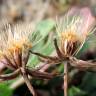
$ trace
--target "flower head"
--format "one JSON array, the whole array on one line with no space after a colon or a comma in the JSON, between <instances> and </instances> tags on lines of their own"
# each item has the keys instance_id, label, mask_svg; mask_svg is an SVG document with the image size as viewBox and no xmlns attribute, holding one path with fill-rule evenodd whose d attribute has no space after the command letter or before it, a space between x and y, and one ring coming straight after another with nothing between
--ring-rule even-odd
<instances>
[{"instance_id":1,"label":"flower head","mask_svg":"<svg viewBox=\"0 0 96 96\"><path fill-rule=\"evenodd\" d=\"M60 18L61 19L57 21L57 26L56 26L58 37L59 35L60 47L63 54L69 56L67 55L72 55L76 54L79 49L81 48L85 41L87 36L88 36L89 32L93 32L94 31L93 29L93 25L95 20L92 15L89 9L87 8L81 8L83 9L76 8L72 8L64 17Z\"/></svg>"},{"instance_id":2,"label":"flower head","mask_svg":"<svg viewBox=\"0 0 96 96\"><path fill-rule=\"evenodd\" d=\"M7 25L1 30L0 35L0 62L6 64L7 66L9 62L16 67L18 64L18 66L20 65L21 67L21 62L19 61L23 61L22 62L26 60L27 58L29 49L33 47L36 42L33 41L32 43L29 36L32 36L34 28L34 27L33 23L27 23L23 24L19 23L21 24L11 25L9 24Z\"/></svg>"}]
</instances>

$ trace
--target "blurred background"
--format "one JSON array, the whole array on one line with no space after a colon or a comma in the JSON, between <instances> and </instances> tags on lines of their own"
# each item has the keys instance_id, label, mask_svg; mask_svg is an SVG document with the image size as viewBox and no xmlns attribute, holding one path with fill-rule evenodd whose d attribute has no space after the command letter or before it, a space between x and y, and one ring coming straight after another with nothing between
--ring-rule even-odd
<instances>
[{"instance_id":1,"label":"blurred background","mask_svg":"<svg viewBox=\"0 0 96 96\"><path fill-rule=\"evenodd\" d=\"M53 33L51 32L55 31L55 20L56 16L60 16L65 14L68 10L69 9L74 6L82 7L86 7L90 8L95 19L96 17L96 0L0 0L0 28L3 28L4 26L2 23L3 21L5 25L8 23L14 24L20 22L23 24L27 22L28 23L32 22L36 27L37 35L40 34L45 38L36 46L32 49L35 51L35 50L43 54L48 55L54 55L55 53L52 36L53 36ZM69 81L68 96L96 96L96 72L80 71L76 69L74 69L69 71L70 76ZM64 96L63 89L63 77L61 76L57 77L56 77L50 80L41 80L34 78L31 79L32 83L32 84L38 95L39 96ZM7 81L0 83L0 96L32 96L29 91L27 87L24 83L24 80L20 77L19 77L14 80L8 81ZM96 41L95 34L94 32L89 40L85 43L83 48L80 51L77 56L77 58L85 60L92 60L96 58ZM30 56L28 64L29 67L34 68L37 64L38 66L40 62L36 56ZM63 74L63 64L60 64L60 65L50 68L46 71L50 72ZM4 73L8 73L11 71L8 69L6 69L4 65L0 65L0 74ZM7 17L7 21L6 23L6 19Z\"/></svg>"}]
</instances>

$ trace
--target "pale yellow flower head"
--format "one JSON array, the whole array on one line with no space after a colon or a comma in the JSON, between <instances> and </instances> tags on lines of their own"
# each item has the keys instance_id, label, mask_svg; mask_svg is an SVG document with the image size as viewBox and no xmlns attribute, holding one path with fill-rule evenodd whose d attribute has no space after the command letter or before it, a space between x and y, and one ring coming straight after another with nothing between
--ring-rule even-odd
<instances>
[{"instance_id":1,"label":"pale yellow flower head","mask_svg":"<svg viewBox=\"0 0 96 96\"><path fill-rule=\"evenodd\" d=\"M63 54L68 56L69 55L73 55L75 54L80 50L84 43L87 37L90 33L91 32L92 32L96 29L93 29L93 27L95 20L90 11L88 8L80 8L82 9L75 7L77 8L73 8L66 14L65 15L65 16L60 18L60 19L57 20L56 30L57 30L58 37L60 42L59 41L60 45L60 48Z\"/></svg>"},{"instance_id":2,"label":"pale yellow flower head","mask_svg":"<svg viewBox=\"0 0 96 96\"><path fill-rule=\"evenodd\" d=\"M26 23L22 24L22 23L12 25L8 24L3 27L0 31L0 62L3 60L4 63L6 61L7 64L8 62L6 58L6 57L10 60L13 65L15 65L15 64L15 62L17 62L16 64L20 64L21 63L18 63L19 61L20 55L22 59L22 60L27 58L28 53L29 49L30 49L34 46L36 42L33 41L33 43L30 39L30 36L31 38L33 33L36 34L33 32L35 27L33 23L32 22L30 23Z\"/></svg>"}]
</instances>

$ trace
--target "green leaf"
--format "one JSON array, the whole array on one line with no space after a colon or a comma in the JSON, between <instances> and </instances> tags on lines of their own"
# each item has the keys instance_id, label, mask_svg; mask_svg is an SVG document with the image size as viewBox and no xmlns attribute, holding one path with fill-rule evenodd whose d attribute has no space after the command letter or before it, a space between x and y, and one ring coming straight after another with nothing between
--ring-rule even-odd
<instances>
[{"instance_id":1,"label":"green leaf","mask_svg":"<svg viewBox=\"0 0 96 96\"><path fill-rule=\"evenodd\" d=\"M35 30L34 29L34 33L33 31L31 35L30 33L29 39L30 37L30 41L32 41L32 45L33 47L38 45L38 44L43 42L44 40L42 39L45 39L48 35L51 31L52 33L52 29L54 29L55 25L55 21L51 19L47 19L45 20L44 20L38 23Z\"/></svg>"},{"instance_id":2,"label":"green leaf","mask_svg":"<svg viewBox=\"0 0 96 96\"><path fill-rule=\"evenodd\" d=\"M8 86L6 83L2 83L2 85L0 82L0 96L12 96L12 91Z\"/></svg>"},{"instance_id":3,"label":"green leaf","mask_svg":"<svg viewBox=\"0 0 96 96\"><path fill-rule=\"evenodd\" d=\"M86 94L85 92L74 86L72 86L69 90L69 95L67 96L82 96Z\"/></svg>"},{"instance_id":4,"label":"green leaf","mask_svg":"<svg viewBox=\"0 0 96 96\"><path fill-rule=\"evenodd\" d=\"M51 19L46 19L48 20L44 20L38 24L37 25L37 31L39 31L43 37L47 36L52 29L54 28L55 24L55 22Z\"/></svg>"},{"instance_id":5,"label":"green leaf","mask_svg":"<svg viewBox=\"0 0 96 96\"><path fill-rule=\"evenodd\" d=\"M37 51L45 55L48 55L52 53L54 49L52 44L52 40L50 40L44 45L41 44L41 46L37 46L34 48L37 49L36 47L38 47L39 49L34 52L38 52ZM39 62L39 61L37 56L31 55L28 62L28 66L29 66L33 68L40 63ZM39 47L40 47L41 48L39 48Z\"/></svg>"}]
</instances>

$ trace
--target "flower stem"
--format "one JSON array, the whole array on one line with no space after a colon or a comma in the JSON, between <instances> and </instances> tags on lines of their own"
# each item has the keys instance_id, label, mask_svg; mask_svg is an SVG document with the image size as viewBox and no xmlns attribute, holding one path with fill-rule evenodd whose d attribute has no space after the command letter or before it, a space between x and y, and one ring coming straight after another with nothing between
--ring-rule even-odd
<instances>
[{"instance_id":1,"label":"flower stem","mask_svg":"<svg viewBox=\"0 0 96 96\"><path fill-rule=\"evenodd\" d=\"M34 89L31 84L30 79L29 81L28 77L24 71L25 70L21 70L22 74L22 75L27 86L33 96L37 96Z\"/></svg>"},{"instance_id":2,"label":"flower stem","mask_svg":"<svg viewBox=\"0 0 96 96\"><path fill-rule=\"evenodd\" d=\"M66 61L64 64L64 96L68 96L68 66Z\"/></svg>"}]
</instances>

